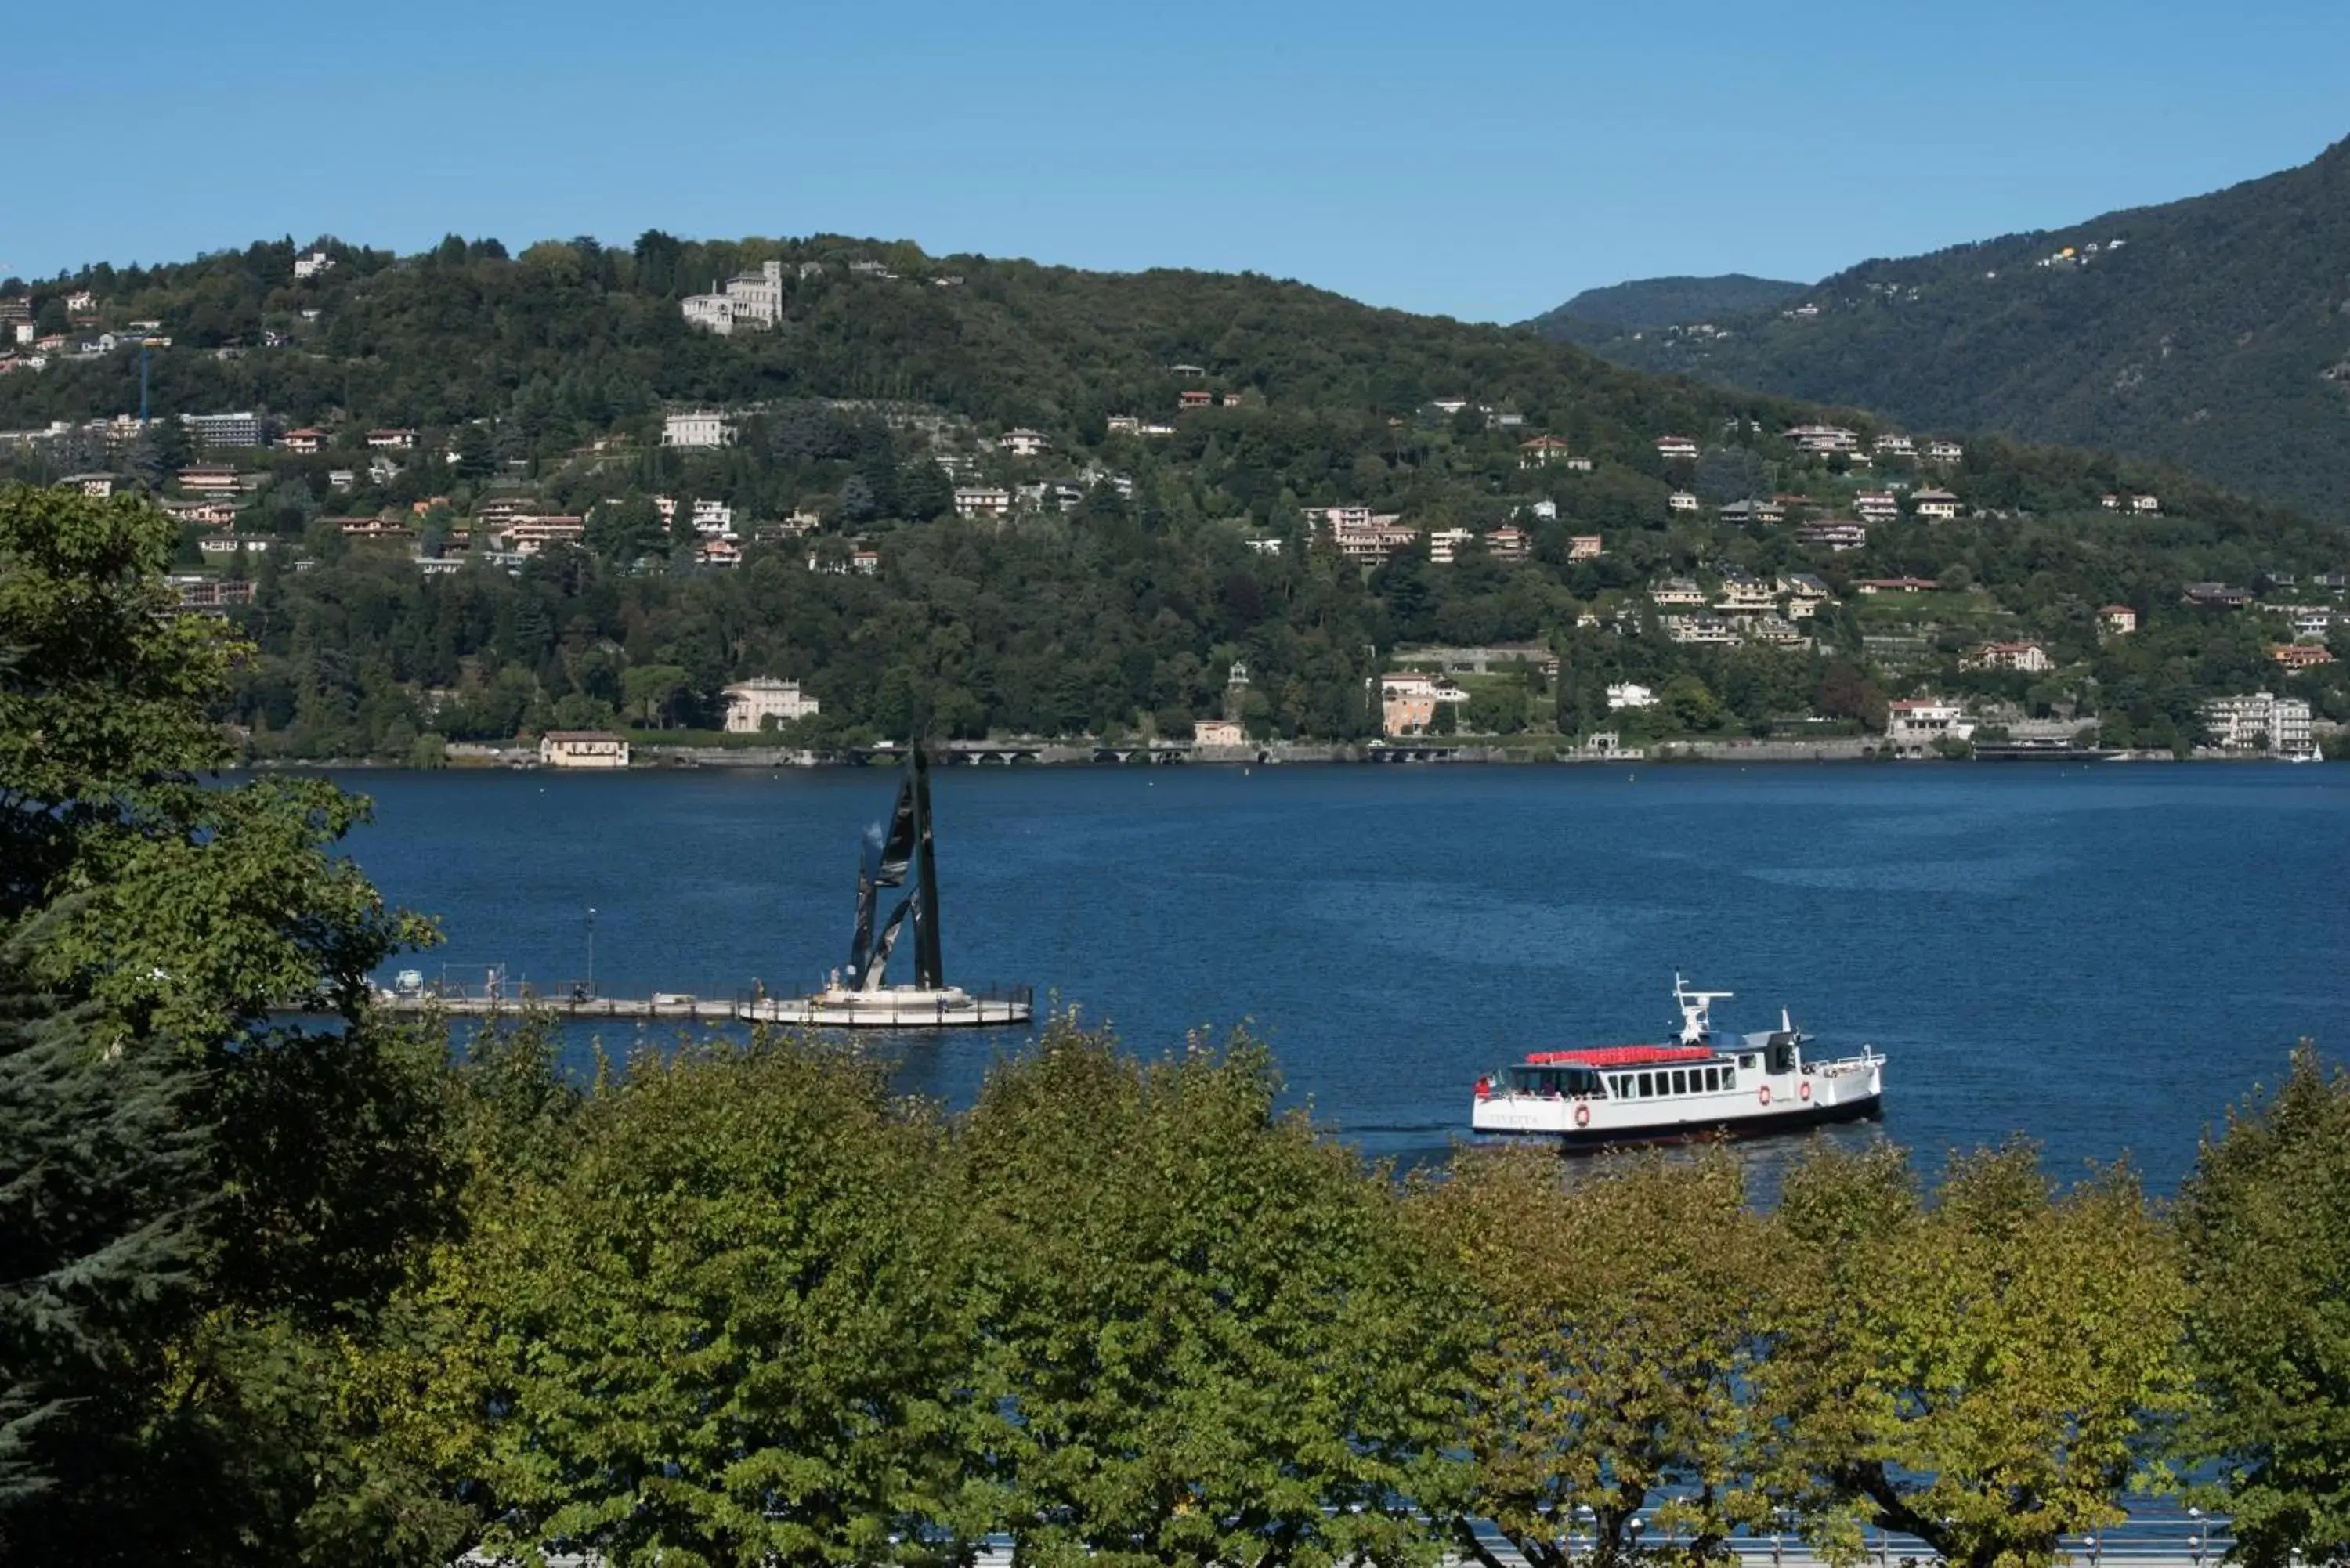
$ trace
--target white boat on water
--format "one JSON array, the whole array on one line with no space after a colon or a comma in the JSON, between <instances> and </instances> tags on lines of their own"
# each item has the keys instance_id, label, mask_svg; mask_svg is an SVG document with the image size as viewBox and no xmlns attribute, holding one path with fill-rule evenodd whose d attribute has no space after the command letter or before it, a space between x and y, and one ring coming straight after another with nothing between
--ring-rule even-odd
<instances>
[{"instance_id":1,"label":"white boat on water","mask_svg":"<svg viewBox=\"0 0 2350 1568\"><path fill-rule=\"evenodd\" d=\"M1710 1021L1711 1005L1734 993L1691 991L1677 974L1673 992L1682 1022L1672 1043L1545 1050L1477 1082L1471 1127L1480 1134L1550 1137L1570 1148L1628 1143L1679 1141L1715 1136L1750 1136L1881 1114L1885 1057L1866 1046L1858 1056L1807 1062L1803 1049L1810 1038L1796 1030L1783 1011L1778 1030L1715 1038Z\"/></svg>"}]
</instances>

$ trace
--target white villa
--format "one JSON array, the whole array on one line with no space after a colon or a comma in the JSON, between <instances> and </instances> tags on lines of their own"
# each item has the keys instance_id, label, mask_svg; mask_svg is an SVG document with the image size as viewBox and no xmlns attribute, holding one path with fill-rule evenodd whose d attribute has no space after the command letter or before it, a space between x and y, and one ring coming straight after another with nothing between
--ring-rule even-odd
<instances>
[{"instance_id":1,"label":"white villa","mask_svg":"<svg viewBox=\"0 0 2350 1568\"><path fill-rule=\"evenodd\" d=\"M766 728L769 718L781 725L820 711L818 700L804 694L798 682L764 677L727 685L722 692L725 704L725 730L733 733L756 733Z\"/></svg>"}]
</instances>

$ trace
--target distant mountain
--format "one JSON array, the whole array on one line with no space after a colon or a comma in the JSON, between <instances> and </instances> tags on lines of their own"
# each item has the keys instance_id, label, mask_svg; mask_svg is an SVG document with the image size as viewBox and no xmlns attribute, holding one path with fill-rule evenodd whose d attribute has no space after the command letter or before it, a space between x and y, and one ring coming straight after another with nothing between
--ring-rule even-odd
<instances>
[{"instance_id":1,"label":"distant mountain","mask_svg":"<svg viewBox=\"0 0 2350 1568\"><path fill-rule=\"evenodd\" d=\"M1624 364L1814 400L1861 406L1915 427L2012 434L2178 462L2228 487L2290 502L2336 518L2350 516L2350 140L2303 166L2186 201L2110 213L2068 229L2008 236L1906 260L1865 262L1790 298L1729 319L1711 303L1663 327L1629 321L1611 335L1588 336L1579 300L1530 324L1547 336L1581 342Z\"/></svg>"},{"instance_id":2,"label":"distant mountain","mask_svg":"<svg viewBox=\"0 0 2350 1568\"><path fill-rule=\"evenodd\" d=\"M1549 337L1565 341L1598 342L1622 333L1773 311L1804 295L1809 285L1731 274L1711 277L1680 276L1637 280L1586 290L1529 324Z\"/></svg>"}]
</instances>

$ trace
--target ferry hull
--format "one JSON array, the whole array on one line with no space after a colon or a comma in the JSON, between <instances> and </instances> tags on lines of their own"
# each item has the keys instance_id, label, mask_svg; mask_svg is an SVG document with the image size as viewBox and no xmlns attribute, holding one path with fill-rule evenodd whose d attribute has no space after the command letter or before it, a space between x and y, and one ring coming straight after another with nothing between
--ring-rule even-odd
<instances>
[{"instance_id":1,"label":"ferry hull","mask_svg":"<svg viewBox=\"0 0 2350 1568\"><path fill-rule=\"evenodd\" d=\"M1765 1116L1741 1116L1661 1126L1575 1129L1479 1127L1479 1137L1549 1139L1568 1154L1593 1153L1607 1149L1680 1145L1728 1139L1744 1140L1792 1133L1828 1124L1882 1119L1884 1096L1880 1093L1842 1103L1813 1105Z\"/></svg>"}]
</instances>

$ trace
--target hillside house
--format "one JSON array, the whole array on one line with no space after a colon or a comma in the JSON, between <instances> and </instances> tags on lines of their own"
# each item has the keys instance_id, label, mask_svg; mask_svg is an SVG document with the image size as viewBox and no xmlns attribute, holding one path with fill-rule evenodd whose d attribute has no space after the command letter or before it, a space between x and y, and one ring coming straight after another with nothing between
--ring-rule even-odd
<instances>
[{"instance_id":1,"label":"hillside house","mask_svg":"<svg viewBox=\"0 0 2350 1568\"><path fill-rule=\"evenodd\" d=\"M1860 441L1856 432L1846 428L1830 425L1798 425L1784 431L1784 439L1802 452L1811 455L1824 456L1841 455L1851 456L1859 453Z\"/></svg>"},{"instance_id":2,"label":"hillside house","mask_svg":"<svg viewBox=\"0 0 2350 1568\"><path fill-rule=\"evenodd\" d=\"M2241 608L2252 603L2255 597L2249 590L2215 582L2199 582L2187 585L2182 596L2185 602L2194 607L2231 609Z\"/></svg>"},{"instance_id":3,"label":"hillside house","mask_svg":"<svg viewBox=\"0 0 2350 1568\"><path fill-rule=\"evenodd\" d=\"M1596 559L1604 554L1603 535L1574 535L1569 537L1567 558L1570 563Z\"/></svg>"},{"instance_id":4,"label":"hillside house","mask_svg":"<svg viewBox=\"0 0 2350 1568\"><path fill-rule=\"evenodd\" d=\"M1038 457L1050 449L1052 442L1043 432L1025 428L1018 428L1006 432L998 438L996 444L1001 451L1015 458L1027 459Z\"/></svg>"},{"instance_id":5,"label":"hillside house","mask_svg":"<svg viewBox=\"0 0 2350 1568\"><path fill-rule=\"evenodd\" d=\"M1728 620L1711 615L1663 617L1660 623L1669 639L1677 644L1725 646L1733 645L1741 640L1737 628Z\"/></svg>"},{"instance_id":6,"label":"hillside house","mask_svg":"<svg viewBox=\"0 0 2350 1568\"><path fill-rule=\"evenodd\" d=\"M2133 514L2144 515L2158 514L2161 508L2158 496L2147 493L2139 493L2131 497L2129 504Z\"/></svg>"},{"instance_id":7,"label":"hillside house","mask_svg":"<svg viewBox=\"0 0 2350 1568\"><path fill-rule=\"evenodd\" d=\"M1772 613L1777 609L1777 599L1773 586L1742 575L1731 575L1724 578L1714 609L1725 616L1752 616Z\"/></svg>"},{"instance_id":8,"label":"hillside house","mask_svg":"<svg viewBox=\"0 0 2350 1568\"><path fill-rule=\"evenodd\" d=\"M1555 462L1564 462L1570 454L1567 441L1546 433L1519 443L1519 465L1523 470L1546 466Z\"/></svg>"},{"instance_id":9,"label":"hillside house","mask_svg":"<svg viewBox=\"0 0 2350 1568\"><path fill-rule=\"evenodd\" d=\"M2129 607L2121 605L2109 605L2098 610L2098 623L2101 633L2107 635L2128 635L2137 630L2138 618L2136 611Z\"/></svg>"},{"instance_id":10,"label":"hillside house","mask_svg":"<svg viewBox=\"0 0 2350 1568\"><path fill-rule=\"evenodd\" d=\"M1668 495L1668 511L1676 514L1696 514L1700 509L1700 502L1696 494L1685 491L1676 491Z\"/></svg>"},{"instance_id":11,"label":"hillside house","mask_svg":"<svg viewBox=\"0 0 2350 1568\"><path fill-rule=\"evenodd\" d=\"M1430 531L1428 537L1429 559L1432 565L1452 565L1459 554L1466 550L1477 535L1468 528L1458 526Z\"/></svg>"},{"instance_id":12,"label":"hillside house","mask_svg":"<svg viewBox=\"0 0 2350 1568\"><path fill-rule=\"evenodd\" d=\"M1858 493L1854 499L1854 509L1862 522L1873 524L1888 524L1898 520L1899 514L1898 499L1889 492Z\"/></svg>"},{"instance_id":13,"label":"hillside house","mask_svg":"<svg viewBox=\"0 0 2350 1568\"><path fill-rule=\"evenodd\" d=\"M2054 668L2054 660L2040 645L2028 641L1986 642L1960 659L1960 669L1978 670L2007 670L2043 674Z\"/></svg>"},{"instance_id":14,"label":"hillside house","mask_svg":"<svg viewBox=\"0 0 2350 1568\"><path fill-rule=\"evenodd\" d=\"M1682 577L1671 577L1652 587L1649 594L1652 603L1660 607L1700 607L1707 603L1707 596L1694 580Z\"/></svg>"},{"instance_id":15,"label":"hillside house","mask_svg":"<svg viewBox=\"0 0 2350 1568\"><path fill-rule=\"evenodd\" d=\"M296 281L307 281L317 277L335 265L335 258L321 249L296 258L292 265L292 275Z\"/></svg>"},{"instance_id":16,"label":"hillside house","mask_svg":"<svg viewBox=\"0 0 2350 1568\"><path fill-rule=\"evenodd\" d=\"M1947 441L1935 441L1929 443L1926 455L1932 462L1948 463L1960 462L1963 457L1965 449L1959 443Z\"/></svg>"},{"instance_id":17,"label":"hillside house","mask_svg":"<svg viewBox=\"0 0 2350 1568\"><path fill-rule=\"evenodd\" d=\"M1695 462L1700 454L1699 443L1692 438L1676 435L1657 437L1653 443L1655 450L1659 457L1669 462Z\"/></svg>"},{"instance_id":18,"label":"hillside house","mask_svg":"<svg viewBox=\"0 0 2350 1568\"><path fill-rule=\"evenodd\" d=\"M773 260L764 263L759 272L741 274L727 281L722 288L713 282L712 293L685 297L680 307L688 325L722 335L730 335L737 330L771 328L780 321L783 310L782 263Z\"/></svg>"},{"instance_id":19,"label":"hillside house","mask_svg":"<svg viewBox=\"0 0 2350 1568\"><path fill-rule=\"evenodd\" d=\"M372 450L384 451L411 451L415 447L418 432L412 429L396 428L370 430L366 438L368 447Z\"/></svg>"},{"instance_id":20,"label":"hillside house","mask_svg":"<svg viewBox=\"0 0 2350 1568\"><path fill-rule=\"evenodd\" d=\"M1917 455L1917 449L1913 438L1906 434L1886 433L1876 437L1871 445L1876 456L1913 460Z\"/></svg>"},{"instance_id":21,"label":"hillside house","mask_svg":"<svg viewBox=\"0 0 2350 1568\"><path fill-rule=\"evenodd\" d=\"M1795 535L1798 543L1814 547L1825 547L1837 554L1865 548L1867 538L1866 526L1857 521L1822 519L1800 524Z\"/></svg>"},{"instance_id":22,"label":"hillside house","mask_svg":"<svg viewBox=\"0 0 2350 1568\"><path fill-rule=\"evenodd\" d=\"M1939 587L1934 580L1913 576L1857 579L1853 585L1855 591L1863 595L1895 593L1911 594L1934 591Z\"/></svg>"},{"instance_id":23,"label":"hillside house","mask_svg":"<svg viewBox=\"0 0 2350 1568\"><path fill-rule=\"evenodd\" d=\"M315 455L322 450L328 436L323 430L307 427L286 432L281 439L280 445L285 451L298 455Z\"/></svg>"},{"instance_id":24,"label":"hillside house","mask_svg":"<svg viewBox=\"0 0 2350 1568\"><path fill-rule=\"evenodd\" d=\"M1642 710L1656 707L1659 699L1651 688L1635 681L1609 684L1606 689L1605 699L1608 711Z\"/></svg>"},{"instance_id":25,"label":"hillside house","mask_svg":"<svg viewBox=\"0 0 2350 1568\"><path fill-rule=\"evenodd\" d=\"M1921 521L1955 521L1959 514L1959 497L1947 490L1930 488L1917 492L1912 498L1913 511Z\"/></svg>"},{"instance_id":26,"label":"hillside house","mask_svg":"<svg viewBox=\"0 0 2350 1568\"><path fill-rule=\"evenodd\" d=\"M1529 558L1531 539L1523 531L1513 526L1504 525L1490 531L1483 537L1488 555L1496 560L1509 562L1523 562Z\"/></svg>"},{"instance_id":27,"label":"hillside house","mask_svg":"<svg viewBox=\"0 0 2350 1568\"><path fill-rule=\"evenodd\" d=\"M661 443L664 448L685 449L715 449L733 443L736 432L728 417L719 411L695 410L665 416Z\"/></svg>"},{"instance_id":28,"label":"hillside house","mask_svg":"<svg viewBox=\"0 0 2350 1568\"><path fill-rule=\"evenodd\" d=\"M1201 389L1185 389L1179 393L1179 407L1185 410L1205 409L1212 406L1213 395L1211 391Z\"/></svg>"},{"instance_id":29,"label":"hillside house","mask_svg":"<svg viewBox=\"0 0 2350 1568\"><path fill-rule=\"evenodd\" d=\"M2271 659L2287 670L2302 670L2334 663L2334 655L2323 644L2296 642L2272 646L2270 651Z\"/></svg>"},{"instance_id":30,"label":"hillside house","mask_svg":"<svg viewBox=\"0 0 2350 1568\"><path fill-rule=\"evenodd\" d=\"M957 486L952 493L952 504L958 516L967 519L1000 520L1009 515L1014 498L1010 491L997 486Z\"/></svg>"}]
</instances>

